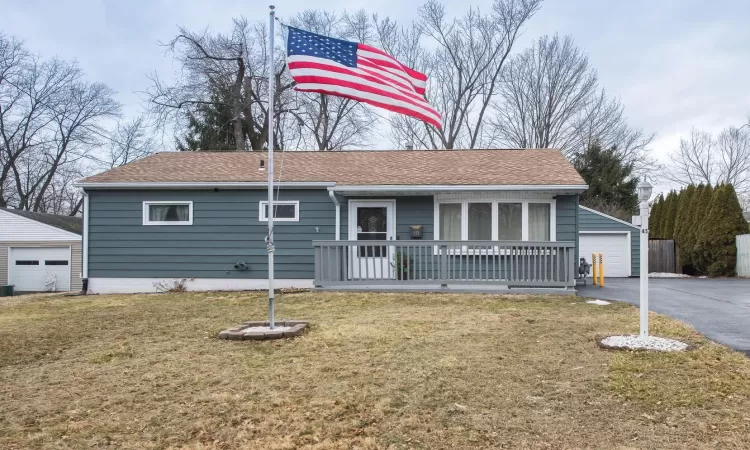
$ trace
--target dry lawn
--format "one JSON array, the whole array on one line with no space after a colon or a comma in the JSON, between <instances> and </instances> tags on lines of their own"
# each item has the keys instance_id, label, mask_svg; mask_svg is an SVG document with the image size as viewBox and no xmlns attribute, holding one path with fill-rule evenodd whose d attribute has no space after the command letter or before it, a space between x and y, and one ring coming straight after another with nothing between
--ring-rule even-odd
<instances>
[{"instance_id":1,"label":"dry lawn","mask_svg":"<svg viewBox=\"0 0 750 450\"><path fill-rule=\"evenodd\" d=\"M0 448L256 448L260 449L437 448L597 448L607 449L698 448L747 448L750 444L750 359L710 342L683 324L661 316L651 317L654 334L684 339L698 348L683 354L624 353L600 350L594 340L602 335L637 331L637 309L625 305L593 306L573 297L515 297L468 295L300 293L280 296L277 317L309 320L314 324L301 338L271 342L216 340L217 331L244 320L264 318L266 301L261 293L191 293L177 294L72 297L34 296L0 300Z\"/></svg>"}]
</instances>

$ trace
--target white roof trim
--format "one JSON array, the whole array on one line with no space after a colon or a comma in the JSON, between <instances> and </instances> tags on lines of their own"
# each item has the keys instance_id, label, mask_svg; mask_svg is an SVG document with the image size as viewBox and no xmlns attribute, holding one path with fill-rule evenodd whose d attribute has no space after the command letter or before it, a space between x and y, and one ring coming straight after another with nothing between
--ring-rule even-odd
<instances>
[{"instance_id":1,"label":"white roof trim","mask_svg":"<svg viewBox=\"0 0 750 450\"><path fill-rule=\"evenodd\" d=\"M71 232L33 219L4 210L0 210L0 214L5 214L10 217L27 221L32 222L37 225L47 228L64 236L69 236L73 238L71 240L82 240L82 235ZM12 238L9 242L15 242ZM44 239L41 240L44 241Z\"/></svg>"},{"instance_id":2,"label":"white roof trim","mask_svg":"<svg viewBox=\"0 0 750 450\"><path fill-rule=\"evenodd\" d=\"M559 191L582 192L588 189L588 185L437 185L346 185L340 186L333 182L282 182L275 183L276 186L291 188L324 188L336 192L435 192L458 191ZM78 182L73 186L88 189L137 189L150 188L173 189L202 189L225 188L242 188L261 189L267 187L267 182Z\"/></svg>"},{"instance_id":3,"label":"white roof trim","mask_svg":"<svg viewBox=\"0 0 750 450\"><path fill-rule=\"evenodd\" d=\"M581 191L588 189L588 185L353 185L337 186L332 187L328 189L335 192L395 192L399 191L414 192L479 191Z\"/></svg>"},{"instance_id":4,"label":"white roof trim","mask_svg":"<svg viewBox=\"0 0 750 450\"><path fill-rule=\"evenodd\" d=\"M202 189L225 188L245 188L254 189L267 188L267 182L78 182L73 186L88 189L136 189L151 188L174 189ZM274 186L286 187L309 188L325 188L335 186L334 182L276 182Z\"/></svg>"},{"instance_id":5,"label":"white roof trim","mask_svg":"<svg viewBox=\"0 0 750 450\"><path fill-rule=\"evenodd\" d=\"M627 222L609 215L603 213L584 206L579 204L579 208L606 218L622 224L627 225L631 227L637 229L641 230L640 229L639 227Z\"/></svg>"}]
</instances>

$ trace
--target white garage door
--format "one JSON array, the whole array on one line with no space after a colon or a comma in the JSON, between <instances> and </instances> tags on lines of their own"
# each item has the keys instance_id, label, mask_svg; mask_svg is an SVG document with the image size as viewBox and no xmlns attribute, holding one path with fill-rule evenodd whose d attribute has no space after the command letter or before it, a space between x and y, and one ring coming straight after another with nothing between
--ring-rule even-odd
<instances>
[{"instance_id":1,"label":"white garage door","mask_svg":"<svg viewBox=\"0 0 750 450\"><path fill-rule=\"evenodd\" d=\"M25 247L15 247L10 249L9 258L9 274L10 284L15 286L15 291L47 291L47 285L51 286L53 281L57 291L70 291L70 247L35 248Z\"/></svg>"},{"instance_id":2,"label":"white garage door","mask_svg":"<svg viewBox=\"0 0 750 450\"><path fill-rule=\"evenodd\" d=\"M626 277L630 276L630 245L628 241L628 235L624 233L589 234L581 233L579 241L580 249L580 257L586 258L587 263L592 263L592 253L602 253L604 262L604 277Z\"/></svg>"}]
</instances>

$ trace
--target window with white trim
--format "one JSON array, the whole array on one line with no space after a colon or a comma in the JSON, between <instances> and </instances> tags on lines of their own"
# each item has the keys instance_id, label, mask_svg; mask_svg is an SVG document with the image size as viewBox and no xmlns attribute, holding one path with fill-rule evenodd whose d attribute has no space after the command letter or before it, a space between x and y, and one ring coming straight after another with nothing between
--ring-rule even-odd
<instances>
[{"instance_id":1,"label":"window with white trim","mask_svg":"<svg viewBox=\"0 0 750 450\"><path fill-rule=\"evenodd\" d=\"M274 201L273 205L274 213L274 221L282 222L287 221L294 222L299 221L299 201ZM259 201L259 220L266 222L268 221L268 201Z\"/></svg>"},{"instance_id":2,"label":"window with white trim","mask_svg":"<svg viewBox=\"0 0 750 450\"><path fill-rule=\"evenodd\" d=\"M437 239L447 241L471 240L490 241L556 241L555 200L475 200L455 200L435 201L435 228Z\"/></svg>"},{"instance_id":3,"label":"window with white trim","mask_svg":"<svg viewBox=\"0 0 750 450\"><path fill-rule=\"evenodd\" d=\"M193 225L193 201L145 201L143 204L143 225Z\"/></svg>"}]
</instances>

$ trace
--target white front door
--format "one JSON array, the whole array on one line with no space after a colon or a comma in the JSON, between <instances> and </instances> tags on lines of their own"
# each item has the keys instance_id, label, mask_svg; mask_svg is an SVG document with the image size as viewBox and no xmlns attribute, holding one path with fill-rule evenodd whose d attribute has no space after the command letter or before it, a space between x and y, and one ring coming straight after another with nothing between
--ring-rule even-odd
<instances>
[{"instance_id":1,"label":"white front door","mask_svg":"<svg viewBox=\"0 0 750 450\"><path fill-rule=\"evenodd\" d=\"M10 272L9 283L15 286L15 291L45 291L49 290L64 291L70 290L70 280L71 276L70 267L70 255L71 251L69 247L34 248L30 247L11 247L9 254Z\"/></svg>"},{"instance_id":2,"label":"white front door","mask_svg":"<svg viewBox=\"0 0 750 450\"><path fill-rule=\"evenodd\" d=\"M368 245L366 241L389 240L395 239L395 200L350 200L349 205L349 240L362 241L362 245L352 248L350 258L350 276L354 279L393 279L395 274L392 262L395 251L393 247L380 245Z\"/></svg>"}]
</instances>

